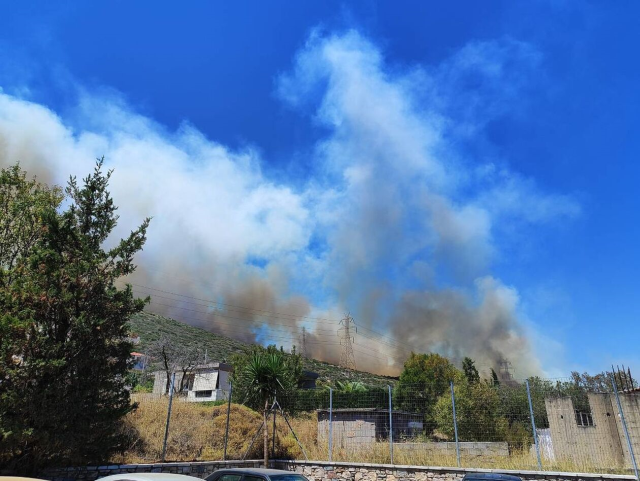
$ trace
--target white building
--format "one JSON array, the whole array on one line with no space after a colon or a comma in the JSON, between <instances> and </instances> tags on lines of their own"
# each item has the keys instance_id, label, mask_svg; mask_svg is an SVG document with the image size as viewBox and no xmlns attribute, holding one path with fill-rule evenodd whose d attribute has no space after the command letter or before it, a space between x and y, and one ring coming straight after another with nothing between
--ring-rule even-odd
<instances>
[{"instance_id":1,"label":"white building","mask_svg":"<svg viewBox=\"0 0 640 481\"><path fill-rule=\"evenodd\" d=\"M227 400L230 388L229 379L232 368L231 364L221 363L210 363L203 365L199 365L193 368L186 378L182 390L179 394L185 396L187 401L197 402ZM154 384L153 393L162 395L167 393L167 379L165 371L158 371L154 373ZM175 385L175 390L180 389L183 373L181 372L176 372Z\"/></svg>"}]
</instances>

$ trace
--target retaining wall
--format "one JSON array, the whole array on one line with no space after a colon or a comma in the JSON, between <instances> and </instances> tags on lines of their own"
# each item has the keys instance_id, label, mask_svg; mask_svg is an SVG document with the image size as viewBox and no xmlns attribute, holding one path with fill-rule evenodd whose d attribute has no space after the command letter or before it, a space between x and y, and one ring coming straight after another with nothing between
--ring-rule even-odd
<instances>
[{"instance_id":1,"label":"retaining wall","mask_svg":"<svg viewBox=\"0 0 640 481\"><path fill-rule=\"evenodd\" d=\"M636 481L635 476L582 473L525 471L457 468L370 464L361 463L284 461L275 461L274 467L304 474L311 481L402 481L406 480L415 481L461 481L465 474L475 472L512 474L520 477L525 481Z\"/></svg>"},{"instance_id":2,"label":"retaining wall","mask_svg":"<svg viewBox=\"0 0 640 481\"><path fill-rule=\"evenodd\" d=\"M414 466L335 462L276 461L271 463L272 467L293 471L303 474L311 481L461 481L465 474L476 472L490 473L495 472L511 474L519 476L525 481L636 481L635 476L584 473L524 471ZM39 476L54 481L93 481L101 477L114 474L149 472L158 472L184 474L200 478L204 478L218 469L239 467L254 468L263 466L261 460L251 460L247 461L225 461L116 465L94 466L78 468L66 468L49 470Z\"/></svg>"}]
</instances>

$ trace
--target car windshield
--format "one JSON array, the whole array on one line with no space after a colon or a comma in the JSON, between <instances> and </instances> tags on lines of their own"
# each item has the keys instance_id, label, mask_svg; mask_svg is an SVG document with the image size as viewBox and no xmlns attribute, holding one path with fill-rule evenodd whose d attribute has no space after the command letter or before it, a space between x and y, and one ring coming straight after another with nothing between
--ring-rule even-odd
<instances>
[{"instance_id":1,"label":"car windshield","mask_svg":"<svg viewBox=\"0 0 640 481\"><path fill-rule=\"evenodd\" d=\"M269 478L273 481L308 481L304 476L296 474L283 474L281 475L270 475Z\"/></svg>"}]
</instances>

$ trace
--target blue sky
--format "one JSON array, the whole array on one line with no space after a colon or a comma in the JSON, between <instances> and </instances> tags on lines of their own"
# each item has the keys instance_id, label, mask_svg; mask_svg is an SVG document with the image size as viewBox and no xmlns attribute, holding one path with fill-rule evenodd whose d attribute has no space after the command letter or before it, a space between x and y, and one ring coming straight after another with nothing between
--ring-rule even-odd
<instances>
[{"instance_id":1,"label":"blue sky","mask_svg":"<svg viewBox=\"0 0 640 481\"><path fill-rule=\"evenodd\" d=\"M504 355L518 356L520 338L530 339L531 351L515 368L523 375L533 363L547 375L564 375L571 369L599 371L616 362L640 370L634 339L638 336L636 296L640 233L637 223L638 134L640 68L634 60L640 32L635 24L640 8L635 2L557 1L481 2L187 2L4 2L0 22L0 85L5 97L0 109L7 148L3 162L18 160L53 181L62 182L71 173L83 173L80 156L103 152L122 175L115 190L140 202L125 221L169 211L154 192L174 168L186 173L196 170L198 179L175 177L175 197L203 204L192 223L182 227L197 241L175 255L191 282L182 291L246 305L266 290L275 298L260 308L334 318L349 309L359 322L415 347L483 357L471 341L458 338L466 323L492 323L467 334L496 349L499 325L511 333ZM131 164L172 151L180 155L144 165L165 172L136 196L125 186L139 179ZM39 124L31 116L46 115L51 127L25 136L25 145L40 145L38 153L27 153L6 140ZM154 263L176 247L168 241L151 245L143 262ZM210 278L198 270L206 263L228 273ZM142 281L167 287L169 280L149 274ZM423 309L445 313L422 324ZM218 222L211 231L199 225L208 214ZM172 239L169 227L157 227L157 237ZM502 313L488 314L494 293ZM220 183L206 189L206 175L216 175ZM146 145L119 142L126 133ZM276 331L260 329L260 340Z\"/></svg>"}]
</instances>

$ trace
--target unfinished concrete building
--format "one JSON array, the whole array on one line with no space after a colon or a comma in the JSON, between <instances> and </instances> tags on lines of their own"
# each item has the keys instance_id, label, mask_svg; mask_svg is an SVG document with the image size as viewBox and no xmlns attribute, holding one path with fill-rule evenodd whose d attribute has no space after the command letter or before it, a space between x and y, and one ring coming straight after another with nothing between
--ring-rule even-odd
<instances>
[{"instance_id":1,"label":"unfinished concrete building","mask_svg":"<svg viewBox=\"0 0 640 481\"><path fill-rule=\"evenodd\" d=\"M580 466L587 466L596 468L610 466L631 467L631 460L615 395L608 393L588 393L589 409L584 411L576 410L570 397L544 399L548 416L555 460L560 461L568 461ZM620 393L620 398L635 455L640 454L640 393L634 392Z\"/></svg>"}]
</instances>

